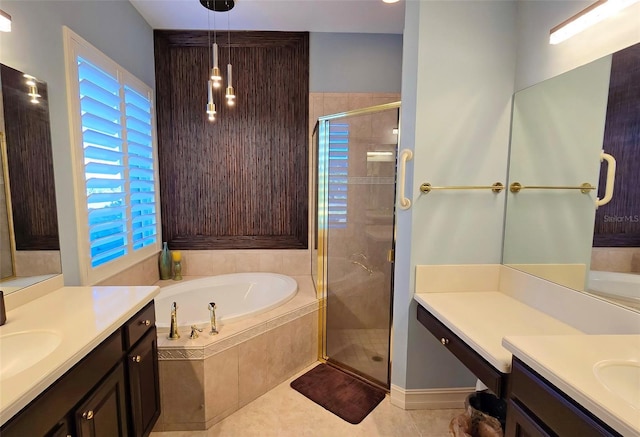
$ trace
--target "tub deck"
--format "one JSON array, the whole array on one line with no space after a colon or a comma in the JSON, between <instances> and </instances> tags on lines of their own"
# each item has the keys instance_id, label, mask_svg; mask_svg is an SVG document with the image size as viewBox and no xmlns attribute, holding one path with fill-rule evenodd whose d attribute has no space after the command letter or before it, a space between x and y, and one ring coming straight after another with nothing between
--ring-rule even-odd
<instances>
[{"instance_id":1,"label":"tub deck","mask_svg":"<svg viewBox=\"0 0 640 437\"><path fill-rule=\"evenodd\" d=\"M208 323L197 326L203 330L197 339L190 339L189 335L191 331L190 327L181 326L177 329L181 337L176 340L167 339L169 328L158 328L158 338L159 360L166 360L203 359L284 324L288 322L317 310L319 304L311 276L291 276L298 284L298 291L292 299L278 307L260 314L227 323L222 320L217 324L219 334L213 336L208 334L210 327ZM171 280L161 280L153 284L162 287L176 284L178 282ZM203 276L185 276L181 282L203 278ZM178 309L178 321L180 316Z\"/></svg>"}]
</instances>

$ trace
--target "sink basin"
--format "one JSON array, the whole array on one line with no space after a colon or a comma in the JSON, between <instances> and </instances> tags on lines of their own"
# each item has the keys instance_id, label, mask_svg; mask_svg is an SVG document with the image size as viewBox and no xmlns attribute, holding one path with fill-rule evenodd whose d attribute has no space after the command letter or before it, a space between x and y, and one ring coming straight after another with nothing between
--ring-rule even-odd
<instances>
[{"instance_id":1,"label":"sink basin","mask_svg":"<svg viewBox=\"0 0 640 437\"><path fill-rule=\"evenodd\" d=\"M622 399L636 409L640 409L640 362L632 361L603 361L598 363L594 367L594 373L599 382L603 385L610 391Z\"/></svg>"},{"instance_id":2,"label":"sink basin","mask_svg":"<svg viewBox=\"0 0 640 437\"><path fill-rule=\"evenodd\" d=\"M0 336L0 380L4 380L10 378L34 365L42 360L52 353L60 344L62 339L60 335L54 331L40 330L33 330L14 333Z\"/></svg>"}]
</instances>

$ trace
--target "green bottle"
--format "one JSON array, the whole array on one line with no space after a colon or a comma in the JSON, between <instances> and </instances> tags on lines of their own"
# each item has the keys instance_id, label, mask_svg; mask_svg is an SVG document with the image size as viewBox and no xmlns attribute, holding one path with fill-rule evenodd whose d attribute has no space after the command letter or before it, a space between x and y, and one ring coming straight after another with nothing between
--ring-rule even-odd
<instances>
[{"instance_id":1,"label":"green bottle","mask_svg":"<svg viewBox=\"0 0 640 437\"><path fill-rule=\"evenodd\" d=\"M160 253L159 258L159 267L160 279L163 280L167 279L171 279L172 262L171 255L170 251L169 251L167 242L163 242L163 247Z\"/></svg>"}]
</instances>

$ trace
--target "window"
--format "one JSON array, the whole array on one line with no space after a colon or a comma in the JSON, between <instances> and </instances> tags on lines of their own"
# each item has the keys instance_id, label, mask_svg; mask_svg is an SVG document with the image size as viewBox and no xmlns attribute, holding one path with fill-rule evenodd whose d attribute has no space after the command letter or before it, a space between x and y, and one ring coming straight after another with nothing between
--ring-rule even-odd
<instances>
[{"instance_id":1,"label":"window","mask_svg":"<svg viewBox=\"0 0 640 437\"><path fill-rule=\"evenodd\" d=\"M349 124L329 122L329 140L328 163L328 227L335 229L343 229L347 227L347 206L348 184L348 162L349 140Z\"/></svg>"},{"instance_id":2,"label":"window","mask_svg":"<svg viewBox=\"0 0 640 437\"><path fill-rule=\"evenodd\" d=\"M95 283L155 253L159 248L159 231L156 147L152 90L77 35L65 27L65 48L70 114L76 173L76 198L82 277L83 283Z\"/></svg>"}]
</instances>

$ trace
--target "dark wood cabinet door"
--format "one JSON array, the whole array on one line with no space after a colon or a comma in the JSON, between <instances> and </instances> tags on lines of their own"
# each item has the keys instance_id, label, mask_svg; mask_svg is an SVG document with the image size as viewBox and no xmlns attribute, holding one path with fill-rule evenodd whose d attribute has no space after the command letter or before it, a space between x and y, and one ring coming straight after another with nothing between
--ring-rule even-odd
<instances>
[{"instance_id":1,"label":"dark wood cabinet door","mask_svg":"<svg viewBox=\"0 0 640 437\"><path fill-rule=\"evenodd\" d=\"M44 437L68 437L72 436L73 432L73 428L71 423L69 419L65 418L56 424Z\"/></svg>"},{"instance_id":2,"label":"dark wood cabinet door","mask_svg":"<svg viewBox=\"0 0 640 437\"><path fill-rule=\"evenodd\" d=\"M89 396L75 411L76 432L78 437L128 437L127 423L126 392L124 369L122 364L118 364L116 368L95 388Z\"/></svg>"},{"instance_id":3,"label":"dark wood cabinet door","mask_svg":"<svg viewBox=\"0 0 640 437\"><path fill-rule=\"evenodd\" d=\"M131 404L131 412L132 432L137 437L149 435L160 413L160 404L159 381L157 354L157 338L156 329L154 326L132 350L127 354L127 362L129 381L128 387Z\"/></svg>"},{"instance_id":4,"label":"dark wood cabinet door","mask_svg":"<svg viewBox=\"0 0 640 437\"><path fill-rule=\"evenodd\" d=\"M556 435L548 432L544 429L544 425L540 424L535 418L531 416L519 405L511 399L508 404L508 415L507 415L505 435L509 437L552 437Z\"/></svg>"}]
</instances>

